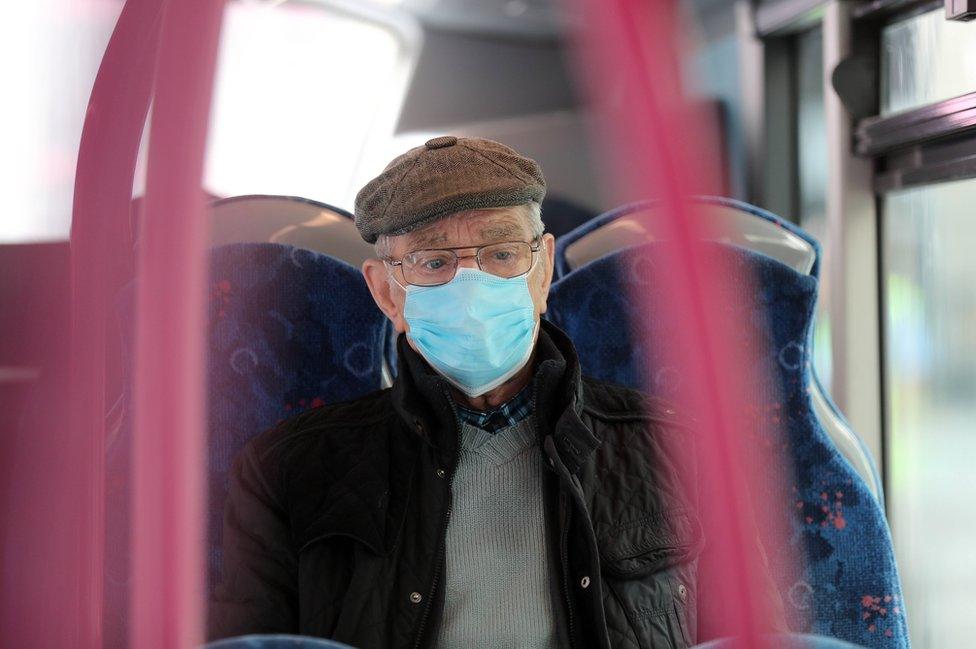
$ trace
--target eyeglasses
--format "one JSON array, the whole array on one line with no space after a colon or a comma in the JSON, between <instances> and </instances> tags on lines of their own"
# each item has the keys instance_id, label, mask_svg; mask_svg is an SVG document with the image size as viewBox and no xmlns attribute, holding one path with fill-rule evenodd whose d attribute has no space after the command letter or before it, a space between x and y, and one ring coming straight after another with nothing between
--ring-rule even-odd
<instances>
[{"instance_id":1,"label":"eyeglasses","mask_svg":"<svg viewBox=\"0 0 976 649\"><path fill-rule=\"evenodd\" d=\"M513 278L528 273L532 266L533 254L541 249L541 241L537 238L531 242L515 241L495 243L478 247L470 246L440 249L417 250L407 253L399 261L385 260L389 265L400 267L406 282L412 285L425 287L441 285L450 282L455 276L460 259L476 258L480 270L502 278ZM475 250L475 254L462 256L458 255L456 250Z\"/></svg>"}]
</instances>

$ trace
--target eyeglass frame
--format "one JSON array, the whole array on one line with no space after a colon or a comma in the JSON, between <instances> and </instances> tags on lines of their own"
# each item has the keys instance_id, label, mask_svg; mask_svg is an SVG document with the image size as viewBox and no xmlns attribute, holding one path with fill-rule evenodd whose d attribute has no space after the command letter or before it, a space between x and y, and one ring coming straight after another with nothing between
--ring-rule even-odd
<instances>
[{"instance_id":1,"label":"eyeglass frame","mask_svg":"<svg viewBox=\"0 0 976 649\"><path fill-rule=\"evenodd\" d=\"M535 260L534 254L542 251L542 235L538 235L529 241L517 240L510 240L493 242L477 246L466 246L443 248L425 248L409 251L405 255L421 252L440 251L452 252L456 260L454 267L454 274L451 278L442 284L422 285L414 284L408 281L402 269L403 257L396 261L386 258L382 259L384 263L394 267L401 267L401 273L408 285L420 288L428 288L446 285L456 277L457 271L460 266L459 262L463 259L475 258L479 270L485 272L481 265L479 254L481 250L488 247L510 243L521 243L528 244L533 257L529 268L525 272L502 279L513 279L527 275L533 269ZM459 256L455 251L475 249L474 255ZM394 274L388 274L400 288L406 290L407 286L401 285Z\"/></svg>"}]
</instances>

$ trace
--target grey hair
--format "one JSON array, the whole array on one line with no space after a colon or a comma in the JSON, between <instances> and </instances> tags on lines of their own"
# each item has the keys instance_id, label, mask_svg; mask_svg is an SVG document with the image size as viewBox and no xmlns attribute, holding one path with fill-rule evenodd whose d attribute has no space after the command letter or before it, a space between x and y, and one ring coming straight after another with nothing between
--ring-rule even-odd
<instances>
[{"instance_id":1,"label":"grey hair","mask_svg":"<svg viewBox=\"0 0 976 649\"><path fill-rule=\"evenodd\" d=\"M541 217L541 205L534 200L522 205L525 209L525 213L534 239L541 237L545 231L545 227ZM380 259L389 259L392 252L391 235L382 234L378 236L374 246L376 256Z\"/></svg>"}]
</instances>

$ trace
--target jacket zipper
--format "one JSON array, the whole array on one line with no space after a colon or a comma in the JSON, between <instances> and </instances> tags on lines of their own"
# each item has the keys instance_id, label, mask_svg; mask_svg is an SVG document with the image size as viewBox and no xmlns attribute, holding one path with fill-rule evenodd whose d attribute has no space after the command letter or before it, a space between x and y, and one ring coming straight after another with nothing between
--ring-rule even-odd
<instances>
[{"instance_id":1,"label":"jacket zipper","mask_svg":"<svg viewBox=\"0 0 976 649\"><path fill-rule=\"evenodd\" d=\"M566 606L570 647L575 646L576 642L574 628L574 609L569 586L568 567L568 547L569 525L571 513L571 508L567 506L566 496L559 478L559 500L560 514L565 511L565 521L561 530L560 545L560 563L562 592ZM536 428L537 439L540 432L538 424L539 420L537 411L538 381L533 383L532 404L532 412ZM554 462L554 458L549 458Z\"/></svg>"},{"instance_id":2,"label":"jacket zipper","mask_svg":"<svg viewBox=\"0 0 976 649\"><path fill-rule=\"evenodd\" d=\"M565 511L566 515L560 544L561 554L561 564L563 591L565 597L567 608L567 615L569 631L569 639L571 647L575 645L574 618L574 610L569 583L568 541L571 513L571 508L566 506L566 495L560 488L560 505Z\"/></svg>"},{"instance_id":3,"label":"jacket zipper","mask_svg":"<svg viewBox=\"0 0 976 649\"><path fill-rule=\"evenodd\" d=\"M428 600L421 619L414 645L414 649L420 649L423 637L423 632L433 604L434 598L445 557L446 545L446 536L453 505L453 494L452 490L453 480L459 459L460 447L460 431L461 425L460 418L449 393L445 393L454 415L458 439L455 450L454 459L454 465L448 478L448 503L443 520L441 538L432 584L427 598Z\"/></svg>"}]
</instances>

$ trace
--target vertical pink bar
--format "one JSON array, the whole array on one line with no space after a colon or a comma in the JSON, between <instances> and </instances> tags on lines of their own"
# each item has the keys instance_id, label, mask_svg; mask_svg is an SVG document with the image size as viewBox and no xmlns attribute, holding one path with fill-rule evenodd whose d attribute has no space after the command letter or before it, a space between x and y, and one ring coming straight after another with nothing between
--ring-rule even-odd
<instances>
[{"instance_id":1,"label":"vertical pink bar","mask_svg":"<svg viewBox=\"0 0 976 649\"><path fill-rule=\"evenodd\" d=\"M612 178L627 197L658 197L662 207L654 226L668 244L661 247L666 273L655 279L671 284L669 304L647 304L666 319L671 337L662 351L669 363L682 368L683 383L677 408L694 416L700 479L704 496L700 510L706 538L711 547L709 565L700 566L699 581L705 580L701 603L720 602L719 606L698 611L705 640L718 636L738 637L748 647L764 646L761 634L775 619L774 603L765 597L761 576L763 572L751 525L743 523L742 511L765 506L750 500L750 474L769 470L741 453L741 442L749 437L741 416L750 395L765 377L751 375L749 364L743 361L739 332L748 331L740 309L721 310L733 281L747 283L753 278L735 277L731 269L723 268L700 243L707 236L696 209L687 199L715 188L718 168L713 151L700 135L704 130L683 93L680 25L676 0L577 0L586 26L578 60L594 104L601 109L607 125L603 142L612 164ZM676 349L689 351L678 356Z\"/></svg>"},{"instance_id":2,"label":"vertical pink bar","mask_svg":"<svg viewBox=\"0 0 976 649\"><path fill-rule=\"evenodd\" d=\"M203 598L205 478L204 375L205 288L207 271L204 253L207 235L203 209L202 175L216 55L223 8L223 0L169 0L165 1L150 134L146 197L139 250L139 278L136 321L134 442L133 575L131 646L140 649L193 647L202 642L205 606Z\"/></svg>"},{"instance_id":3,"label":"vertical pink bar","mask_svg":"<svg viewBox=\"0 0 976 649\"><path fill-rule=\"evenodd\" d=\"M149 101L159 8L150 0L130 0L122 11L103 58L89 99L76 167L70 241L71 320L66 413L57 409L61 395L60 366L44 377L44 398L51 408L33 412L20 430L9 510L1 512L5 534L3 592L0 596L0 646L98 649L102 645L105 503L106 325L115 293L129 279L131 242L128 221L135 162ZM48 341L34 339L24 344L43 345Z\"/></svg>"}]
</instances>

